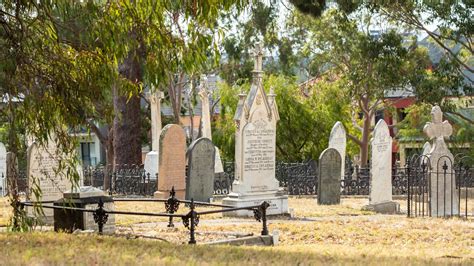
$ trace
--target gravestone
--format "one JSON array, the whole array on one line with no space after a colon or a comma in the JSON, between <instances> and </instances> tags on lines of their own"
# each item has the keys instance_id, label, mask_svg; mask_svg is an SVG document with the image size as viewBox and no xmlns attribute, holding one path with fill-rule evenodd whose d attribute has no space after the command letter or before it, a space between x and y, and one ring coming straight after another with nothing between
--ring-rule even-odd
<instances>
[{"instance_id":1,"label":"gravestone","mask_svg":"<svg viewBox=\"0 0 474 266\"><path fill-rule=\"evenodd\" d=\"M54 202L54 206L60 206L81 208L95 210L98 208L99 199L104 203L104 209L108 211L115 211L114 203L112 198L105 195L103 191L97 188L87 186L65 192L63 198ZM94 222L93 212L85 212L69 210L54 209L54 231L64 231L70 233L77 229L98 231L98 224ZM115 214L108 214L107 222L105 224L103 228L103 234L115 234Z\"/></svg>"},{"instance_id":2,"label":"gravestone","mask_svg":"<svg viewBox=\"0 0 474 266\"><path fill-rule=\"evenodd\" d=\"M317 198L318 204L323 205L332 205L340 203L341 181L341 157L339 153L336 149L332 148L326 148L321 154L319 158L319 170L318 187Z\"/></svg>"},{"instance_id":3,"label":"gravestone","mask_svg":"<svg viewBox=\"0 0 474 266\"><path fill-rule=\"evenodd\" d=\"M214 172L215 148L212 142L206 138L199 138L190 145L187 152L188 162L188 170L186 186L186 199L189 200L193 199L196 201L209 202L213 195L214 189Z\"/></svg>"},{"instance_id":4,"label":"gravestone","mask_svg":"<svg viewBox=\"0 0 474 266\"><path fill-rule=\"evenodd\" d=\"M373 137L371 141L371 159L370 186L369 205L364 208L365 209L372 210L379 213L392 214L399 212L399 204L392 201L392 140L388 126L385 121L381 118L374 128Z\"/></svg>"},{"instance_id":5,"label":"gravestone","mask_svg":"<svg viewBox=\"0 0 474 266\"><path fill-rule=\"evenodd\" d=\"M344 178L345 172L345 167L346 145L346 133L345 129L343 125L339 120L338 122L336 122L331 131L329 141L329 148L333 148L337 150L339 153L341 157L341 180L345 179Z\"/></svg>"},{"instance_id":6,"label":"gravestone","mask_svg":"<svg viewBox=\"0 0 474 266\"><path fill-rule=\"evenodd\" d=\"M50 140L45 146L41 146L35 142L27 149L27 174L30 192L29 194L30 201L55 201L61 198L64 192L78 186L82 185L82 180L75 180L78 182L72 182L67 175L67 169L59 169L60 164L60 160L67 158L67 155L61 154L54 141ZM45 217L38 217L44 222L48 223L51 222L53 215L52 209L44 209ZM36 198L31 192L36 187L41 188L41 198Z\"/></svg>"},{"instance_id":7,"label":"gravestone","mask_svg":"<svg viewBox=\"0 0 474 266\"><path fill-rule=\"evenodd\" d=\"M7 157L6 159L7 154L6 149L4 144L0 142L0 196L5 196L7 193Z\"/></svg>"},{"instance_id":8,"label":"gravestone","mask_svg":"<svg viewBox=\"0 0 474 266\"><path fill-rule=\"evenodd\" d=\"M433 141L431 149L428 157L431 164L430 189L430 208L432 217L459 215L459 203L458 194L455 181L455 175L453 167L454 159L453 155L449 150L443 138L448 138L452 133L452 127L448 121L443 121L443 114L439 106L434 106L431 111L432 121L427 123L422 131Z\"/></svg>"},{"instance_id":9,"label":"gravestone","mask_svg":"<svg viewBox=\"0 0 474 266\"><path fill-rule=\"evenodd\" d=\"M177 198L181 199L185 198L186 181L185 180L186 156L186 137L185 132L181 126L174 124L169 124L163 128L160 137L159 160L159 166L160 172L158 180L158 191L153 195L157 198L168 198L172 187L175 189Z\"/></svg>"},{"instance_id":10,"label":"gravestone","mask_svg":"<svg viewBox=\"0 0 474 266\"><path fill-rule=\"evenodd\" d=\"M201 81L199 94L201 101L202 110L201 121L201 137L207 138L212 141L211 122L210 106L209 99L209 95L207 79L206 75L201 75ZM215 165L214 170L217 175L223 174L224 171L219 149L215 146Z\"/></svg>"},{"instance_id":11,"label":"gravestone","mask_svg":"<svg viewBox=\"0 0 474 266\"><path fill-rule=\"evenodd\" d=\"M232 186L232 190L228 197L223 200L223 204L238 207L251 206L260 204L264 201L268 202L270 206L267 210L268 215L284 214L288 214L288 197L275 178L276 125L279 118L278 110L275 99L276 95L272 92L267 96L263 87L263 74L262 70L263 50L262 46L257 45L255 65L251 87L248 95L239 94L239 101L234 119L236 123L235 162L235 179ZM231 216L253 216L253 212L245 210L224 213L224 215Z\"/></svg>"},{"instance_id":12,"label":"gravestone","mask_svg":"<svg viewBox=\"0 0 474 266\"><path fill-rule=\"evenodd\" d=\"M151 126L152 150L146 154L144 162L144 169L147 174L150 174L150 179L156 180L157 176L159 172L159 140L161 132L161 101L164 97L163 92L159 91L149 95L150 106L151 114Z\"/></svg>"}]
</instances>

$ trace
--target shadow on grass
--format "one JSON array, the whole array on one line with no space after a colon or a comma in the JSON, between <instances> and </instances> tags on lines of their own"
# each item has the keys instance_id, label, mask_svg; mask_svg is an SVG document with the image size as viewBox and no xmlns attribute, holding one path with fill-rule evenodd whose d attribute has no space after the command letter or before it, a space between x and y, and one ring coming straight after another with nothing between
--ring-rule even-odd
<instances>
[{"instance_id":1,"label":"shadow on grass","mask_svg":"<svg viewBox=\"0 0 474 266\"><path fill-rule=\"evenodd\" d=\"M141 239L133 240L111 237L101 237L94 235L75 235L47 232L49 233L0 233L0 243L3 243L1 264L10 265L35 265L68 264L89 265L93 264L106 265L133 265L137 264L144 265L200 265L204 264L211 265L233 264L240 265L306 265L329 264L345 264L391 265L422 264L473 263L474 261L466 258L450 257L440 258L397 256L398 253L371 252L352 250L348 253L344 251L344 246L334 245L279 247L241 247L196 245L198 246L180 245L175 245L163 242Z\"/></svg>"}]
</instances>

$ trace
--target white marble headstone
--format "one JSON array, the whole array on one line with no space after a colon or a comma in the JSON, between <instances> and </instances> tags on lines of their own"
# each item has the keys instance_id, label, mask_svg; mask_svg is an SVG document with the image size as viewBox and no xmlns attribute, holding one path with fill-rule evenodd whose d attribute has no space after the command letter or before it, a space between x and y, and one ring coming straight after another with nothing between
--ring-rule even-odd
<instances>
[{"instance_id":1,"label":"white marble headstone","mask_svg":"<svg viewBox=\"0 0 474 266\"><path fill-rule=\"evenodd\" d=\"M371 142L371 173L370 196L369 198L370 204L376 204L384 202L392 201L392 139L390 135L389 129L385 121L381 118L376 125Z\"/></svg>"},{"instance_id":2,"label":"white marble headstone","mask_svg":"<svg viewBox=\"0 0 474 266\"><path fill-rule=\"evenodd\" d=\"M234 119L237 127L236 133L235 166L235 180L232 187L232 191L227 198L223 199L223 204L231 205L237 207L248 206L259 204L263 201L267 201L270 205L267 214L280 214L288 212L288 197L279 186L279 182L275 179L276 127L279 117L278 110L275 99L276 95L271 92L267 95L263 87L263 71L262 73L263 50L262 46L257 46L255 64L251 88L248 95L239 95L240 99ZM248 211L240 211L235 214L241 216L250 216L253 214Z\"/></svg>"},{"instance_id":3,"label":"white marble headstone","mask_svg":"<svg viewBox=\"0 0 474 266\"><path fill-rule=\"evenodd\" d=\"M422 157L420 161L420 165L423 164L427 164L428 162L428 160L431 149L432 148L430 143L429 142L425 142L422 149Z\"/></svg>"},{"instance_id":4,"label":"white marble headstone","mask_svg":"<svg viewBox=\"0 0 474 266\"><path fill-rule=\"evenodd\" d=\"M329 144L328 148L332 148L336 149L339 153L341 157L341 180L344 179L345 171L346 144L347 140L346 139L346 133L345 129L343 125L339 120L338 122L336 122L331 131L329 140Z\"/></svg>"},{"instance_id":5,"label":"white marble headstone","mask_svg":"<svg viewBox=\"0 0 474 266\"><path fill-rule=\"evenodd\" d=\"M443 114L439 106L434 106L431 111L432 121L427 123L423 130L424 132L433 142L429 157L431 165L430 188L431 192L430 203L431 216L435 217L442 216L451 216L459 214L459 203L455 180L455 175L453 167L454 160L454 156L449 150L443 138L448 138L452 133L452 127L448 121L443 121Z\"/></svg>"}]
</instances>

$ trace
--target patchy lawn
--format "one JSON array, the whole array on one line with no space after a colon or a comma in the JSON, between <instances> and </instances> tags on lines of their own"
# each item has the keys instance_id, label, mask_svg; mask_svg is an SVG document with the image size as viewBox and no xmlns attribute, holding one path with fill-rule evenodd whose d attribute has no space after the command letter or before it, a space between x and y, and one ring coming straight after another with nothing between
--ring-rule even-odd
<instances>
[{"instance_id":1,"label":"patchy lawn","mask_svg":"<svg viewBox=\"0 0 474 266\"><path fill-rule=\"evenodd\" d=\"M2 233L0 237L0 243L2 243L2 264L9 265L57 265L68 264L91 265L158 265L226 265L230 264L243 265L304 265L327 264L405 265L410 264L422 264L426 265L455 263L472 264L474 261L466 257L446 256L442 253L426 252L411 250L407 247L388 249L383 245L368 245L342 246L338 244L326 243L307 245L303 245L271 247L248 247L175 245L159 241L141 240L131 240L122 238L79 235L72 235L57 233L20 233L12 234Z\"/></svg>"},{"instance_id":2,"label":"patchy lawn","mask_svg":"<svg viewBox=\"0 0 474 266\"><path fill-rule=\"evenodd\" d=\"M6 243L2 248L2 254L6 253L6 260L1 262L9 265L26 264L60 264L64 263L93 264L130 264L138 262L146 264L229 264L234 263L267 265L276 264L302 265L335 263L340 264L431 264L435 263L444 264L455 263L474 264L474 220L431 218L408 218L404 215L382 215L360 210L369 200L361 198L343 198L339 206L319 206L313 198L290 198L289 205L294 211L294 218L282 217L271 217L268 222L269 231L279 230L279 247L192 247L185 245L189 238L189 232L183 225L180 218L175 220L176 228L171 229L166 227L167 218L117 215L117 237L105 237L48 233L14 234L0 233L0 243ZM220 214L201 216L196 231L196 241L201 243L222 239L234 234L259 234L262 228L260 223L250 218L222 218ZM126 211L155 212L164 212L164 203L117 202L116 209ZM0 205L3 220L8 210L7 201L3 199ZM188 208L182 205L179 212L186 213ZM197 207L198 211L212 208ZM399 200L403 209L404 202ZM147 237L134 239L137 236Z\"/></svg>"}]
</instances>

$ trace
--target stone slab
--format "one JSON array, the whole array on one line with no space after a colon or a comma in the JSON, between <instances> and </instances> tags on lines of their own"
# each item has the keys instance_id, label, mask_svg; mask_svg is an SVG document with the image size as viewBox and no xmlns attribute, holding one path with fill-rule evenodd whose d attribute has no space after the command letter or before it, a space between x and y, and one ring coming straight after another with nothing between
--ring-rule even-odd
<instances>
[{"instance_id":1,"label":"stone slab","mask_svg":"<svg viewBox=\"0 0 474 266\"><path fill-rule=\"evenodd\" d=\"M400 204L396 202L390 201L386 201L388 202L381 202L373 204L370 204L363 207L362 210L372 211L377 213L386 214L396 214L400 213Z\"/></svg>"},{"instance_id":2,"label":"stone slab","mask_svg":"<svg viewBox=\"0 0 474 266\"><path fill-rule=\"evenodd\" d=\"M319 167L318 190L317 196L318 198L318 204L325 205L331 205L340 203L340 197L341 191L340 187L341 169L341 157L339 153L336 149L332 148L328 148L322 152L319 158Z\"/></svg>"},{"instance_id":3,"label":"stone slab","mask_svg":"<svg viewBox=\"0 0 474 266\"><path fill-rule=\"evenodd\" d=\"M190 145L187 152L188 162L188 170L186 186L186 199L189 200L193 199L196 201L209 202L213 195L214 189L214 178L215 170L214 172L215 160L215 147L211 140L207 138L199 138Z\"/></svg>"},{"instance_id":4,"label":"stone slab","mask_svg":"<svg viewBox=\"0 0 474 266\"><path fill-rule=\"evenodd\" d=\"M159 172L159 153L156 151L151 151L146 154L144 162L144 167L145 173L150 174L150 179L155 181Z\"/></svg>"}]
</instances>

